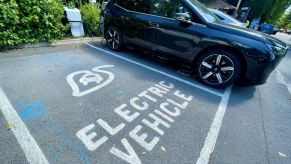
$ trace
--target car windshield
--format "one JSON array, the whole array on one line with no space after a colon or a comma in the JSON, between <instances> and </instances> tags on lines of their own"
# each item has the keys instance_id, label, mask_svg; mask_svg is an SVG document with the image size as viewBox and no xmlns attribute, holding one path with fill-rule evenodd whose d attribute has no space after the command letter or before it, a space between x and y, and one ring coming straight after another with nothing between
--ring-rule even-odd
<instances>
[{"instance_id":1,"label":"car windshield","mask_svg":"<svg viewBox=\"0 0 291 164\"><path fill-rule=\"evenodd\" d=\"M219 17L220 16L225 19L226 22L233 23L237 23L238 24L242 22L240 22L234 18L222 12L215 10L209 10L212 11L215 15L216 13Z\"/></svg>"},{"instance_id":2,"label":"car windshield","mask_svg":"<svg viewBox=\"0 0 291 164\"><path fill-rule=\"evenodd\" d=\"M202 4L196 0L189 0L190 2L190 4L191 2L193 6L206 21L210 22L214 23L212 22L217 22L217 21L221 22L221 20L211 12Z\"/></svg>"}]
</instances>

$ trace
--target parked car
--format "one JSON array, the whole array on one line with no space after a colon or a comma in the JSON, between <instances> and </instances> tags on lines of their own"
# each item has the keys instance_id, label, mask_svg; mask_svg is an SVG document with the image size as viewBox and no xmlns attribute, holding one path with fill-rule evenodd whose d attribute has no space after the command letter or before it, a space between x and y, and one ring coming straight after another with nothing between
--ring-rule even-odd
<instances>
[{"instance_id":1,"label":"parked car","mask_svg":"<svg viewBox=\"0 0 291 164\"><path fill-rule=\"evenodd\" d=\"M226 14L220 11L213 9L209 9L210 11L222 21L229 24L245 28L247 27L246 24L239 21L229 15Z\"/></svg>"},{"instance_id":2,"label":"parked car","mask_svg":"<svg viewBox=\"0 0 291 164\"><path fill-rule=\"evenodd\" d=\"M276 26L272 24L262 24L260 25L258 30L265 33L270 35L274 35L278 32L278 28L276 28Z\"/></svg>"},{"instance_id":3,"label":"parked car","mask_svg":"<svg viewBox=\"0 0 291 164\"><path fill-rule=\"evenodd\" d=\"M246 84L261 84L265 82L269 75L285 55L287 51L287 47L285 43L268 35L256 31L227 24L221 21L204 6L196 0L157 0L153 1L145 0L110 0L106 6L104 13L104 20L105 36L108 47L112 50L117 51L121 50L124 46L136 46L163 56L187 66L195 71L199 80L206 85L213 87L224 87L234 83L239 80Z\"/></svg>"},{"instance_id":4,"label":"parked car","mask_svg":"<svg viewBox=\"0 0 291 164\"><path fill-rule=\"evenodd\" d=\"M278 30L280 31L278 32L285 33L288 31L286 29L282 28Z\"/></svg>"}]
</instances>

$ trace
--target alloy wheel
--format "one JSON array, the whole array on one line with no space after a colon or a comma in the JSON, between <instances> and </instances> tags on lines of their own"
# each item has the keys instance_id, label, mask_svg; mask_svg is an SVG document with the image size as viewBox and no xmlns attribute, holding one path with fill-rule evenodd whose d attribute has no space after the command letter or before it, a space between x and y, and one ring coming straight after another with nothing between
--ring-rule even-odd
<instances>
[{"instance_id":1,"label":"alloy wheel","mask_svg":"<svg viewBox=\"0 0 291 164\"><path fill-rule=\"evenodd\" d=\"M235 66L233 62L230 58L225 55L221 54L214 54L205 58L202 62L199 67L199 71L200 75L204 81L210 84L214 84L214 85L218 84L222 84L227 82L233 77L235 69Z\"/></svg>"},{"instance_id":2,"label":"alloy wheel","mask_svg":"<svg viewBox=\"0 0 291 164\"><path fill-rule=\"evenodd\" d=\"M113 28L110 28L107 32L107 41L108 47L109 45L111 49L117 49L119 46L120 42L120 38L119 34L117 30Z\"/></svg>"}]
</instances>

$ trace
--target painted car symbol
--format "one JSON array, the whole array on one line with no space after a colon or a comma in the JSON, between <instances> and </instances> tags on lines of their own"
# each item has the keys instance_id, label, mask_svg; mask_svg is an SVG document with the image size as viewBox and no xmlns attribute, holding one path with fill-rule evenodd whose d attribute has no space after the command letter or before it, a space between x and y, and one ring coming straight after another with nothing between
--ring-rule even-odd
<instances>
[{"instance_id":1,"label":"painted car symbol","mask_svg":"<svg viewBox=\"0 0 291 164\"><path fill-rule=\"evenodd\" d=\"M94 67L91 72L87 70L79 71L69 74L66 78L68 83L71 87L73 92L72 95L76 97L80 97L88 94L95 91L100 89L106 86L114 79L114 73L107 71L101 69L106 68L114 67L114 65L105 65L103 66ZM88 86L90 83L90 88L86 89L83 91L82 92L80 88L83 86ZM79 80L74 80L75 77L79 75L82 75ZM108 77L106 80L103 75L107 75Z\"/></svg>"}]
</instances>

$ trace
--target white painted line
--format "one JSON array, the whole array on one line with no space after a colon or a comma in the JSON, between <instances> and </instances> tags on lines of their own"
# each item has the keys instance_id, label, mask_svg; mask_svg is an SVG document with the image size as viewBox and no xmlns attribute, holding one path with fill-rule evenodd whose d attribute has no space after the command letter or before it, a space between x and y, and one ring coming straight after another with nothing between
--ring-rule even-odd
<instances>
[{"instance_id":1,"label":"white painted line","mask_svg":"<svg viewBox=\"0 0 291 164\"><path fill-rule=\"evenodd\" d=\"M286 86L289 93L290 95L291 93L291 82L288 82L288 81L279 70L276 70L276 76L277 82L282 84Z\"/></svg>"},{"instance_id":2,"label":"white painted line","mask_svg":"<svg viewBox=\"0 0 291 164\"><path fill-rule=\"evenodd\" d=\"M150 70L163 75L176 80L188 85L189 85L202 90L213 94L221 97L224 95L220 93L209 88L195 84L180 78L169 74L164 72L148 66L143 64L130 59L128 59L124 57L118 55L109 51L103 49L92 45L87 43L84 43L87 45L93 48L98 50L109 54L113 56L121 59L134 64Z\"/></svg>"},{"instance_id":3,"label":"white painted line","mask_svg":"<svg viewBox=\"0 0 291 164\"><path fill-rule=\"evenodd\" d=\"M197 161L196 164L207 164L209 163L210 155L213 153L215 146L219 133L222 123L224 115L226 111L227 106L230 96L232 88L232 86L229 86L225 91L223 95L218 109L216 113L213 121L211 125L210 129L208 133L202 149L201 148L200 156Z\"/></svg>"},{"instance_id":4,"label":"white painted line","mask_svg":"<svg viewBox=\"0 0 291 164\"><path fill-rule=\"evenodd\" d=\"M27 128L20 118L10 102L0 87L0 108L4 116L8 122L10 124L14 125L15 128L11 128L22 149L26 157L27 161L31 164L48 164L48 162L41 150L34 139L31 135Z\"/></svg>"}]
</instances>

